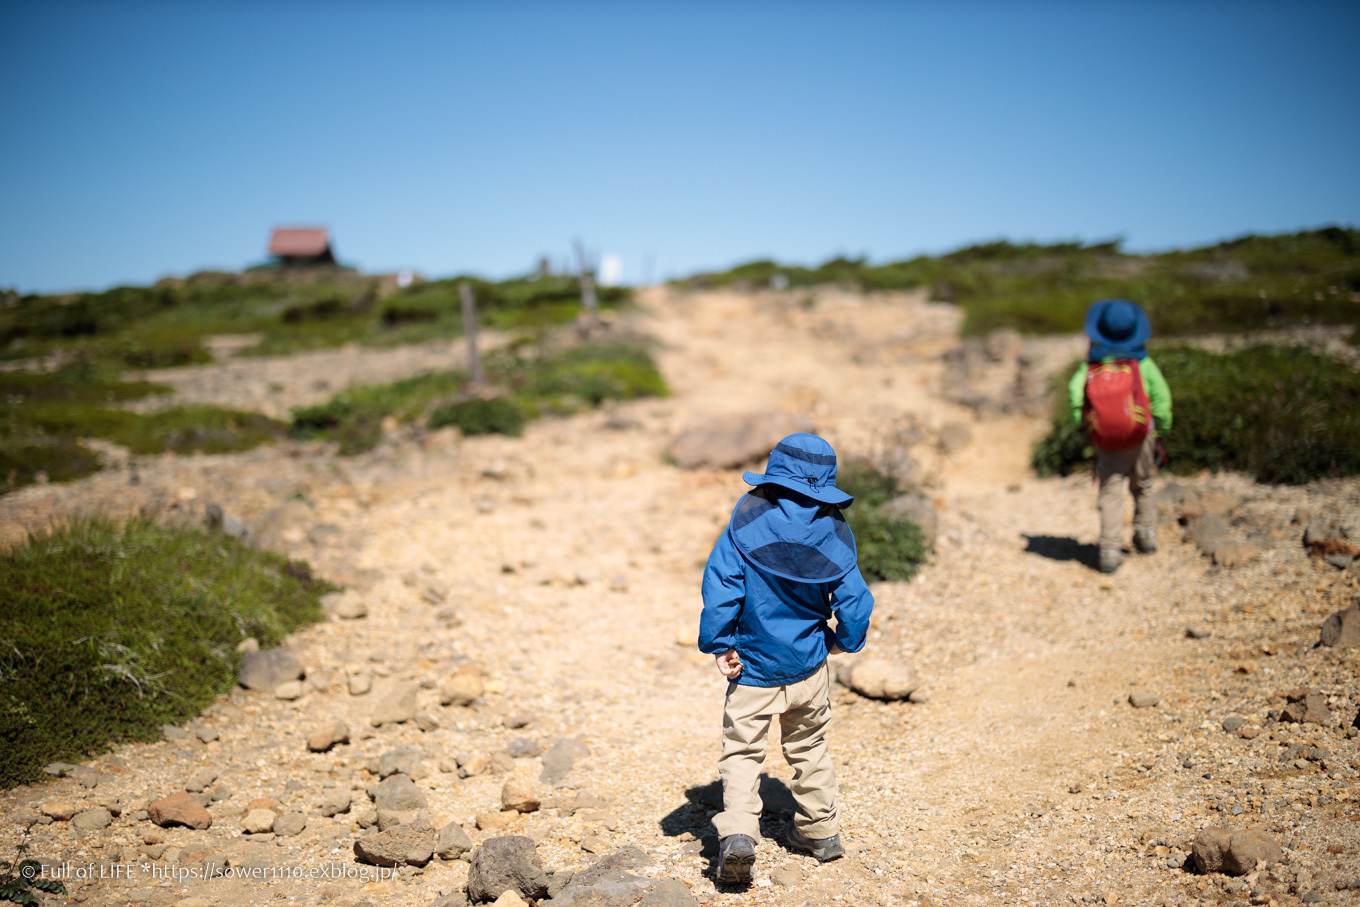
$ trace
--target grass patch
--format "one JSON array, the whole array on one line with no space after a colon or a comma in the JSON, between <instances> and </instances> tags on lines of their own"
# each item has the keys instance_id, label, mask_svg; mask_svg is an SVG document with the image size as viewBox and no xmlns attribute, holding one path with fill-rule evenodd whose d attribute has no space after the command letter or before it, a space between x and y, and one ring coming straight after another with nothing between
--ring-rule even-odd
<instances>
[{"instance_id":1,"label":"grass patch","mask_svg":"<svg viewBox=\"0 0 1360 907\"><path fill-rule=\"evenodd\" d=\"M1154 347L1153 354L1172 389L1175 420L1164 440L1173 473L1191 473L1203 469L1244 471L1263 483L1302 484L1324 477L1360 475L1360 374L1334 358L1295 347L1261 346L1223 355L1188 348ZM1050 432L1033 449L1032 464L1040 475L1066 475L1090 461L1091 451L1071 418L1065 383L1072 370L1055 376L1055 407Z\"/></svg>"},{"instance_id":2,"label":"grass patch","mask_svg":"<svg viewBox=\"0 0 1360 907\"><path fill-rule=\"evenodd\" d=\"M854 504L843 512L854 534L858 550L858 561L861 572L868 581L906 581L911 579L928 560L931 552L921 527L910 519L892 514L883 508L884 504L907 491L896 478L875 468L864 460L849 460L838 470L837 487L855 496Z\"/></svg>"},{"instance_id":3,"label":"grass patch","mask_svg":"<svg viewBox=\"0 0 1360 907\"><path fill-rule=\"evenodd\" d=\"M401 424L420 422L430 429L455 424L467 434L503 433L517 436L527 421L548 414L568 414L598 406L605 401L666 395L670 392L646 349L628 344L584 345L546 356L537 354L537 345L519 344L489 356L485 365L488 383L503 393L487 399L470 397L467 374L457 371L431 373L387 384L356 387L343 391L324 404L294 410L293 433L301 438L322 438L339 441L341 454L354 454L373 448L381 438L383 421L390 418Z\"/></svg>"},{"instance_id":4,"label":"grass patch","mask_svg":"<svg viewBox=\"0 0 1360 907\"><path fill-rule=\"evenodd\" d=\"M234 685L239 662L235 644L252 635L264 646L278 645L287 633L322 616L318 597L334 588L325 582L303 579L277 555L253 550L223 536L159 527L141 519L121 526L102 520L87 519L0 555L0 598L8 604L0 613L0 736L0 789L37 780L45 763L60 760L81 761L122 742L157 739L162 724L189 719Z\"/></svg>"},{"instance_id":5,"label":"grass patch","mask_svg":"<svg viewBox=\"0 0 1360 907\"><path fill-rule=\"evenodd\" d=\"M956 303L965 309L964 333L978 335L1004 326L1032 333L1074 332L1082 329L1086 310L1096 298L1128 298L1145 307L1159 335L1168 336L1270 329L1310 323L1354 325L1360 337L1360 229L1331 228L1277 236L1249 236L1208 247L1150 255L1127 255L1117 243L1016 244L1004 241L975 245L938 257L925 256L874 266L861 259L836 258L816 268L782 266L772 261L751 262L724 272L695 275L682 283L696 287L757 287L784 281L789 287L835 284L863 290L927 288L935 299Z\"/></svg>"},{"instance_id":6,"label":"grass patch","mask_svg":"<svg viewBox=\"0 0 1360 907\"><path fill-rule=\"evenodd\" d=\"M454 425L465 435L471 436L493 434L500 434L517 437L522 434L526 421L524 413L514 402L504 397L483 398L473 397L444 404L433 411L426 426L432 430Z\"/></svg>"},{"instance_id":7,"label":"grass patch","mask_svg":"<svg viewBox=\"0 0 1360 907\"><path fill-rule=\"evenodd\" d=\"M101 438L126 447L134 454L222 452L248 449L286 436L287 425L259 414L207 406L178 407L147 414L138 414L109 405L169 391L165 386L140 381L132 382L102 379L79 367L52 373L0 372L0 493L36 482L42 473L51 481L71 480L98 470L101 464L98 455L78 443L80 438Z\"/></svg>"}]
</instances>

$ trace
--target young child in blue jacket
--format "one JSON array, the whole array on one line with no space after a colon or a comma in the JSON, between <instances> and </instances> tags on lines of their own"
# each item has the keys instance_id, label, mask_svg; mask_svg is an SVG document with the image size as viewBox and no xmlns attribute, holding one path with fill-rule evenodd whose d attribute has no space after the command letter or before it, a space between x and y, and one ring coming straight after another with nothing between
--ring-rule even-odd
<instances>
[{"instance_id":1,"label":"young child in blue jacket","mask_svg":"<svg viewBox=\"0 0 1360 907\"><path fill-rule=\"evenodd\" d=\"M771 453L765 474L744 473L743 480L755 487L738 501L728 527L710 553L702 583L703 604L698 647L715 658L718 670L728 679L723 725L723 749L719 764L725 808L712 819L720 837L718 881L749 883L760 834L761 803L758 787L771 720L779 719L783 752L795 775L791 789L798 809L786 843L824 862L842 857L836 783L825 735L830 716L828 653L857 652L864 646L874 600L858 568L855 539L840 510L853 504L853 497L836 488L836 455L830 444L815 435L800 433L783 438Z\"/></svg>"}]
</instances>

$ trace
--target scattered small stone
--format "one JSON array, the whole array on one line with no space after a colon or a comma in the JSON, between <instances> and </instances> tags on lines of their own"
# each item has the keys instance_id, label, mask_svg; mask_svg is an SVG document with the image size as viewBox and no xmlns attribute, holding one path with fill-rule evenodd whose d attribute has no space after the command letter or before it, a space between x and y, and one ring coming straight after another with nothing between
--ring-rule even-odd
<instances>
[{"instance_id":1,"label":"scattered small stone","mask_svg":"<svg viewBox=\"0 0 1360 907\"><path fill-rule=\"evenodd\" d=\"M1289 703L1281 712L1280 720L1284 722L1324 724L1330 721L1331 713L1325 697L1315 691L1299 691L1295 694L1291 694Z\"/></svg>"},{"instance_id":2,"label":"scattered small stone","mask_svg":"<svg viewBox=\"0 0 1360 907\"><path fill-rule=\"evenodd\" d=\"M75 766L65 774L69 777L76 778L86 789L92 789L98 786L100 778L98 771L92 767L84 766Z\"/></svg>"},{"instance_id":3,"label":"scattered small stone","mask_svg":"<svg viewBox=\"0 0 1360 907\"><path fill-rule=\"evenodd\" d=\"M1245 723L1245 719L1237 715L1231 715L1224 718L1222 722L1222 729L1226 732L1233 733L1239 730Z\"/></svg>"},{"instance_id":4,"label":"scattered small stone","mask_svg":"<svg viewBox=\"0 0 1360 907\"><path fill-rule=\"evenodd\" d=\"M441 725L437 717L433 714L427 711L420 711L415 714L414 719L417 726L422 732L431 732L438 729Z\"/></svg>"},{"instance_id":5,"label":"scattered small stone","mask_svg":"<svg viewBox=\"0 0 1360 907\"><path fill-rule=\"evenodd\" d=\"M307 827L307 820L304 813L297 811L290 811L275 820L273 830L276 835L283 837L297 836Z\"/></svg>"},{"instance_id":6,"label":"scattered small stone","mask_svg":"<svg viewBox=\"0 0 1360 907\"><path fill-rule=\"evenodd\" d=\"M475 753L473 754L459 754L456 758L458 769L459 778L466 778L476 776L488 770L490 760L485 754Z\"/></svg>"},{"instance_id":7,"label":"scattered small stone","mask_svg":"<svg viewBox=\"0 0 1360 907\"><path fill-rule=\"evenodd\" d=\"M380 727L386 724L400 724L411 720L416 713L418 688L415 684L406 682L396 682L379 701L370 720L373 727Z\"/></svg>"},{"instance_id":8,"label":"scattered small stone","mask_svg":"<svg viewBox=\"0 0 1360 907\"><path fill-rule=\"evenodd\" d=\"M440 686L440 701L442 705L466 706L471 704L484 694L484 685L478 669L469 664L465 664L453 672Z\"/></svg>"},{"instance_id":9,"label":"scattered small stone","mask_svg":"<svg viewBox=\"0 0 1360 907\"><path fill-rule=\"evenodd\" d=\"M1360 604L1355 604L1328 617L1322 625L1320 641L1322 645L1344 650L1360 646Z\"/></svg>"},{"instance_id":10,"label":"scattered small stone","mask_svg":"<svg viewBox=\"0 0 1360 907\"><path fill-rule=\"evenodd\" d=\"M505 717L502 722L505 727L509 729L519 729L527 726L532 723L534 716L530 713L525 712L523 713L518 713Z\"/></svg>"},{"instance_id":11,"label":"scattered small stone","mask_svg":"<svg viewBox=\"0 0 1360 907\"><path fill-rule=\"evenodd\" d=\"M307 691L307 685L301 680L295 680L291 681L287 681L277 686L274 690L275 696L279 699L287 701L292 701L301 698Z\"/></svg>"},{"instance_id":12,"label":"scattered small stone","mask_svg":"<svg viewBox=\"0 0 1360 907\"><path fill-rule=\"evenodd\" d=\"M112 822L113 817L110 811L102 808L87 809L75 815L70 821L73 826L82 830L98 830L108 827Z\"/></svg>"},{"instance_id":13,"label":"scattered small stone","mask_svg":"<svg viewBox=\"0 0 1360 907\"><path fill-rule=\"evenodd\" d=\"M380 778L387 778L394 775L401 774L413 778L417 777L417 769L421 762L423 754L418 748L402 748L384 753L379 757L377 771Z\"/></svg>"},{"instance_id":14,"label":"scattered small stone","mask_svg":"<svg viewBox=\"0 0 1360 907\"><path fill-rule=\"evenodd\" d=\"M456 822L450 822L438 830L435 848L435 854L443 860L452 860L457 859L472 850L472 842L462 827Z\"/></svg>"},{"instance_id":15,"label":"scattered small stone","mask_svg":"<svg viewBox=\"0 0 1360 907\"><path fill-rule=\"evenodd\" d=\"M590 750L580 738L561 738L556 741L543 758L540 782L555 785L567 777L577 760L590 756Z\"/></svg>"},{"instance_id":16,"label":"scattered small stone","mask_svg":"<svg viewBox=\"0 0 1360 907\"><path fill-rule=\"evenodd\" d=\"M1186 635L1188 638L1197 640L1202 639L1209 638L1211 634L1210 631L1200 628L1192 627L1186 629Z\"/></svg>"},{"instance_id":17,"label":"scattered small stone","mask_svg":"<svg viewBox=\"0 0 1360 907\"><path fill-rule=\"evenodd\" d=\"M502 750L491 754L488 767L492 774L501 774L513 772L515 767L513 757L507 752Z\"/></svg>"},{"instance_id":18,"label":"scattered small stone","mask_svg":"<svg viewBox=\"0 0 1360 907\"><path fill-rule=\"evenodd\" d=\"M340 719L336 718L317 726L307 735L306 744L309 751L316 752L326 752L336 745L349 742L350 734L348 725Z\"/></svg>"},{"instance_id":19,"label":"scattered small stone","mask_svg":"<svg viewBox=\"0 0 1360 907\"><path fill-rule=\"evenodd\" d=\"M364 669L349 675L347 685L350 695L365 695L371 691L373 682L373 675L371 671Z\"/></svg>"},{"instance_id":20,"label":"scattered small stone","mask_svg":"<svg viewBox=\"0 0 1360 907\"><path fill-rule=\"evenodd\" d=\"M473 852L468 873L467 892L469 900L475 904L493 900L508 890L513 890L523 897L538 899L547 896L549 878L544 870L532 840L522 836L491 837Z\"/></svg>"},{"instance_id":21,"label":"scattered small stone","mask_svg":"<svg viewBox=\"0 0 1360 907\"><path fill-rule=\"evenodd\" d=\"M336 617L343 620L355 620L365 618L368 614L368 609L362 595L356 590L350 589L339 592L331 593L322 597L321 602L324 608Z\"/></svg>"},{"instance_id":22,"label":"scattered small stone","mask_svg":"<svg viewBox=\"0 0 1360 907\"><path fill-rule=\"evenodd\" d=\"M773 883L782 887L793 887L801 883L803 879L803 872L795 866L786 865L778 867L770 873L770 878Z\"/></svg>"},{"instance_id":23,"label":"scattered small stone","mask_svg":"<svg viewBox=\"0 0 1360 907\"><path fill-rule=\"evenodd\" d=\"M349 812L352 802L352 793L347 790L329 792L324 799L320 810L323 817L332 817L338 814Z\"/></svg>"},{"instance_id":24,"label":"scattered small stone","mask_svg":"<svg viewBox=\"0 0 1360 907\"><path fill-rule=\"evenodd\" d=\"M541 801L527 790L511 781L507 781L503 787L501 795L502 810L513 810L520 813L528 813L537 811L540 807Z\"/></svg>"},{"instance_id":25,"label":"scattered small stone","mask_svg":"<svg viewBox=\"0 0 1360 907\"><path fill-rule=\"evenodd\" d=\"M1243 875L1254 870L1257 862L1261 861L1268 865L1280 861L1283 857L1283 852L1276 840L1261 832L1252 829L1235 831L1219 827L1206 829L1197 836L1192 846L1192 854L1197 867L1204 873L1221 872L1230 875Z\"/></svg>"},{"instance_id":26,"label":"scattered small stone","mask_svg":"<svg viewBox=\"0 0 1360 907\"><path fill-rule=\"evenodd\" d=\"M244 688L260 691L272 691L285 682L300 679L303 673L302 665L290 651L282 648L276 648L244 653L238 681Z\"/></svg>"},{"instance_id":27,"label":"scattered small stone","mask_svg":"<svg viewBox=\"0 0 1360 907\"><path fill-rule=\"evenodd\" d=\"M505 748L512 758L530 758L539 756L542 752L541 746L535 739L524 737L513 739Z\"/></svg>"},{"instance_id":28,"label":"scattered small stone","mask_svg":"<svg viewBox=\"0 0 1360 907\"><path fill-rule=\"evenodd\" d=\"M242 830L249 834L262 834L272 832L277 815L271 810L266 808L250 809L243 817L241 822Z\"/></svg>"},{"instance_id":29,"label":"scattered small stone","mask_svg":"<svg viewBox=\"0 0 1360 907\"><path fill-rule=\"evenodd\" d=\"M181 825L197 829L206 829L212 825L212 817L203 805L189 793L181 791L150 803L147 808L148 815L155 824L164 827Z\"/></svg>"},{"instance_id":30,"label":"scattered small stone","mask_svg":"<svg viewBox=\"0 0 1360 907\"><path fill-rule=\"evenodd\" d=\"M601 854L610 849L609 841L599 835L592 835L584 838L581 842L582 849L590 853Z\"/></svg>"},{"instance_id":31,"label":"scattered small stone","mask_svg":"<svg viewBox=\"0 0 1360 907\"><path fill-rule=\"evenodd\" d=\"M511 889L504 892L493 903L495 907L527 907L527 902L523 900L515 890Z\"/></svg>"},{"instance_id":32,"label":"scattered small stone","mask_svg":"<svg viewBox=\"0 0 1360 907\"><path fill-rule=\"evenodd\" d=\"M1249 543L1229 543L1217 545L1213 552L1214 563L1220 567L1233 568L1246 565L1257 559L1259 552L1255 546Z\"/></svg>"},{"instance_id":33,"label":"scattered small stone","mask_svg":"<svg viewBox=\"0 0 1360 907\"><path fill-rule=\"evenodd\" d=\"M165 740L169 742L179 742L192 739L193 737L192 733L187 729L172 725L165 725L162 729L162 735Z\"/></svg>"},{"instance_id":34,"label":"scattered small stone","mask_svg":"<svg viewBox=\"0 0 1360 907\"><path fill-rule=\"evenodd\" d=\"M354 844L355 855L360 861L381 866L394 866L407 865L424 866L433 857L437 833L433 827L423 821L409 824L398 825L379 832L358 838Z\"/></svg>"},{"instance_id":35,"label":"scattered small stone","mask_svg":"<svg viewBox=\"0 0 1360 907\"><path fill-rule=\"evenodd\" d=\"M220 731L214 728L204 727L200 726L194 730L194 734L199 740L205 744L210 743L220 738Z\"/></svg>"},{"instance_id":36,"label":"scattered small stone","mask_svg":"<svg viewBox=\"0 0 1360 907\"><path fill-rule=\"evenodd\" d=\"M475 824L479 830L488 831L503 831L512 826L520 814L516 811L502 811L478 814L475 818Z\"/></svg>"},{"instance_id":37,"label":"scattered small stone","mask_svg":"<svg viewBox=\"0 0 1360 907\"><path fill-rule=\"evenodd\" d=\"M1160 697L1154 694L1142 691L1138 691L1129 694L1128 701L1131 706L1138 709L1154 707L1158 705L1160 701Z\"/></svg>"},{"instance_id":38,"label":"scattered small stone","mask_svg":"<svg viewBox=\"0 0 1360 907\"><path fill-rule=\"evenodd\" d=\"M395 774L381 781L374 792L373 801L376 809L401 810L416 810L425 808L429 805L424 793L417 787L410 777L403 774Z\"/></svg>"}]
</instances>

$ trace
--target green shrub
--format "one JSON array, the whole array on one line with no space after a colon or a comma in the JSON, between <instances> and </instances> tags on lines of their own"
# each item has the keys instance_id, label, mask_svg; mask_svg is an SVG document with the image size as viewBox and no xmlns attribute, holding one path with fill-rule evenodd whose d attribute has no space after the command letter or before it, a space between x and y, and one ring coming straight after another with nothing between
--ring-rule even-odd
<instances>
[{"instance_id":1,"label":"green shrub","mask_svg":"<svg viewBox=\"0 0 1360 907\"><path fill-rule=\"evenodd\" d=\"M140 520L121 526L98 519L75 523L0 555L0 671L0 789L40 779L42 765L55 760L83 760L124 741L156 739L163 724L188 719L234 685L239 658L234 646L248 636L266 646L279 645L287 633L320 617L319 596L334 588L323 582L297 579L306 572L288 569L284 558L250 549L224 536L159 527Z\"/></svg>"},{"instance_id":2,"label":"green shrub","mask_svg":"<svg viewBox=\"0 0 1360 907\"><path fill-rule=\"evenodd\" d=\"M882 505L906 491L895 477L879 470L864 460L848 460L838 470L837 487L855 496L854 504L843 512L855 536L859 567L866 580L909 581L928 560L931 552L920 526L910 519L893 515L883 510Z\"/></svg>"},{"instance_id":3,"label":"green shrub","mask_svg":"<svg viewBox=\"0 0 1360 907\"><path fill-rule=\"evenodd\" d=\"M1153 348L1154 357L1171 387L1174 404L1173 428L1162 437L1174 472L1189 473L1203 469L1245 471L1264 483L1302 484L1322 477L1360 474L1360 374L1332 357L1293 347L1260 346L1225 355L1178 347ZM1064 380L1057 383L1053 422L1048 435L1034 448L1033 465L1041 475L1065 474L1090 460L1090 452L1071 419Z\"/></svg>"},{"instance_id":4,"label":"green shrub","mask_svg":"<svg viewBox=\"0 0 1360 907\"><path fill-rule=\"evenodd\" d=\"M512 401L504 397L483 398L473 397L468 399L447 403L434 410L427 424L430 429L437 429L452 425L458 428L465 435L499 434L517 436L522 434L526 421L524 414Z\"/></svg>"},{"instance_id":5,"label":"green shrub","mask_svg":"<svg viewBox=\"0 0 1360 907\"><path fill-rule=\"evenodd\" d=\"M354 454L373 448L382 437L382 421L388 417L407 424L428 413L427 428L457 425L468 434L497 433L519 435L526 420L548 413L565 414L600 405L605 400L627 400L645 396L664 396L670 392L646 349L623 344L595 346L586 344L544 357L527 354L522 344L487 357L487 382L506 391L506 396L482 402L474 399L448 400L465 394L467 377L463 372L432 373L389 384L354 387L338 394L324 404L294 410L293 434L305 438L326 438L339 441L341 454Z\"/></svg>"}]
</instances>

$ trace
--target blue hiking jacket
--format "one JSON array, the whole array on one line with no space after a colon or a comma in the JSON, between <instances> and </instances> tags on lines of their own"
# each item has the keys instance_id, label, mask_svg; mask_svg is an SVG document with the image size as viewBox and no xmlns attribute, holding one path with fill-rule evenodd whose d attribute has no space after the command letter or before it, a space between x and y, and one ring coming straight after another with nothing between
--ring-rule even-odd
<instances>
[{"instance_id":1,"label":"blue hiking jacket","mask_svg":"<svg viewBox=\"0 0 1360 907\"><path fill-rule=\"evenodd\" d=\"M702 582L703 606L698 640L700 651L714 655L736 648L744 667L736 683L754 686L776 686L799 681L815 673L825 661L832 642L851 653L863 649L874 599L856 565L835 579L824 582L795 581L758 566L738 549L730 528L720 536L708 559ZM800 523L809 529L825 518L825 507L805 498L781 497L776 506L793 526L782 531L794 535Z\"/></svg>"}]
</instances>

